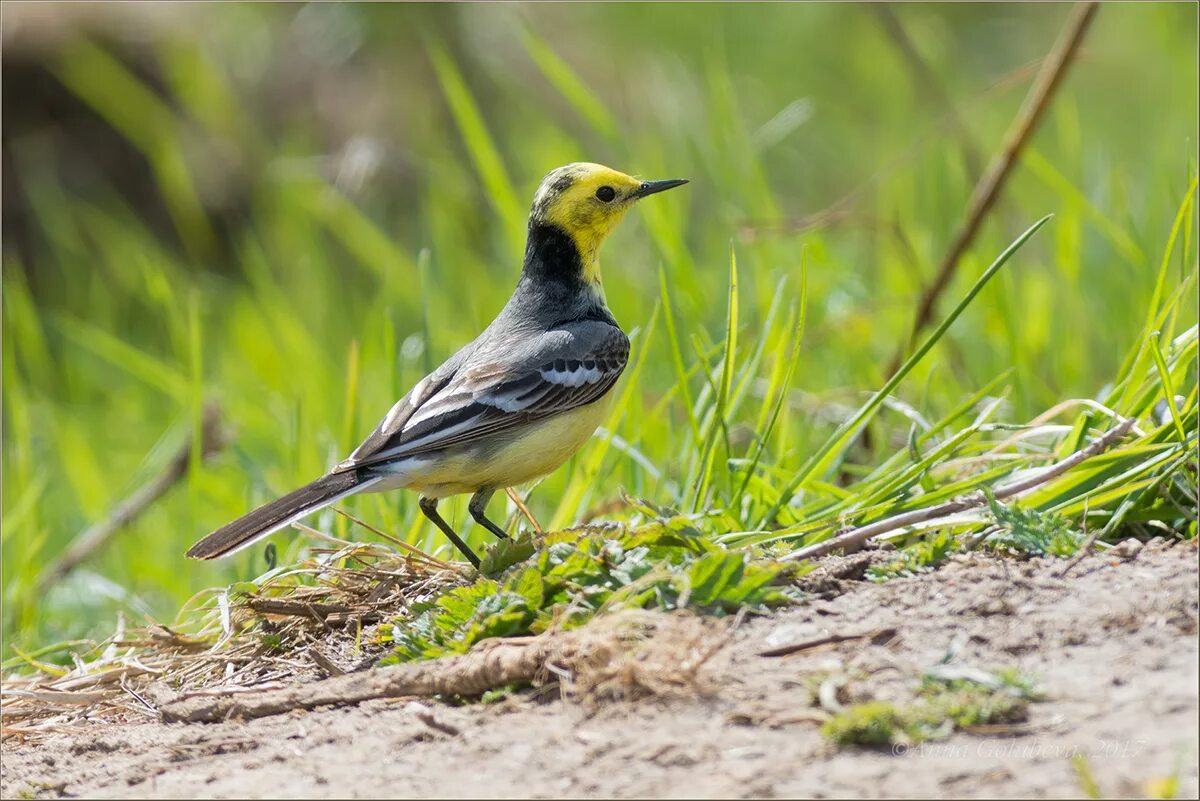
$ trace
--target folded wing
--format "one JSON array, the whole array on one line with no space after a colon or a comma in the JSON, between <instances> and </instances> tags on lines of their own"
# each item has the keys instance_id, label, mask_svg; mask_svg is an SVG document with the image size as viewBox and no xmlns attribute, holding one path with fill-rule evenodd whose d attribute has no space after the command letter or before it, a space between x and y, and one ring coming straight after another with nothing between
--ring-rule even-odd
<instances>
[{"instance_id":1,"label":"folded wing","mask_svg":"<svg viewBox=\"0 0 1200 801\"><path fill-rule=\"evenodd\" d=\"M502 342L484 352L474 351L447 380L425 386L437 373L416 386L392 411L375 432L337 470L346 470L384 463L472 442L597 401L612 388L629 360L629 341L619 328L600 321L582 321L551 330L507 353Z\"/></svg>"}]
</instances>

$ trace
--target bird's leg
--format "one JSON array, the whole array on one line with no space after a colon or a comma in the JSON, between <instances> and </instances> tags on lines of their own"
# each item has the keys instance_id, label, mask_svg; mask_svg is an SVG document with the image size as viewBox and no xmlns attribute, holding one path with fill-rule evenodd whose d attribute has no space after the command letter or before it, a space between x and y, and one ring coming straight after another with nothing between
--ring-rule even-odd
<instances>
[{"instance_id":1,"label":"bird's leg","mask_svg":"<svg viewBox=\"0 0 1200 801\"><path fill-rule=\"evenodd\" d=\"M491 521L486 516L486 505L494 493L495 489L481 489L472 496L468 506L468 510L475 521L486 528L500 539L509 539L508 535L502 528Z\"/></svg>"},{"instance_id":2,"label":"bird's leg","mask_svg":"<svg viewBox=\"0 0 1200 801\"><path fill-rule=\"evenodd\" d=\"M535 534L544 534L544 530L515 489L507 487L506 492L512 501L533 527Z\"/></svg>"},{"instance_id":3,"label":"bird's leg","mask_svg":"<svg viewBox=\"0 0 1200 801\"><path fill-rule=\"evenodd\" d=\"M447 537L452 543L467 559L474 567L478 568L480 564L479 558L456 533L437 511L438 499L426 497L419 497L419 507L426 517L434 523Z\"/></svg>"}]
</instances>

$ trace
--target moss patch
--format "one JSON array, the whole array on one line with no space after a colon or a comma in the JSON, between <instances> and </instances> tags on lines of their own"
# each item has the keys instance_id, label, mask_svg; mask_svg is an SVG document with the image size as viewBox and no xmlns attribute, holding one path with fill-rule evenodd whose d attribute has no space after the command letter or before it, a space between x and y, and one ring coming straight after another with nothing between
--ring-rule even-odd
<instances>
[{"instance_id":1,"label":"moss patch","mask_svg":"<svg viewBox=\"0 0 1200 801\"><path fill-rule=\"evenodd\" d=\"M900 706L878 700L848 706L823 724L822 735L837 746L881 747L899 743L911 744L944 738L957 731L983 725L1020 723L1027 719L1029 703L1038 697L1029 680L1011 670L987 675L993 680L948 679L926 676L916 697L910 704Z\"/></svg>"}]
</instances>

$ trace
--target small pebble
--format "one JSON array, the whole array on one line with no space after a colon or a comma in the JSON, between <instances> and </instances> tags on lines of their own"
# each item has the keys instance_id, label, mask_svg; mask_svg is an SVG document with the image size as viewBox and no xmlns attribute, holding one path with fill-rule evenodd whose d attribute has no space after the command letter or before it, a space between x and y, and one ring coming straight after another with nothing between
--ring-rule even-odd
<instances>
[{"instance_id":1,"label":"small pebble","mask_svg":"<svg viewBox=\"0 0 1200 801\"><path fill-rule=\"evenodd\" d=\"M1131 560L1135 558L1143 546L1142 542L1134 538L1128 538L1114 546L1111 550L1111 554L1125 560Z\"/></svg>"}]
</instances>

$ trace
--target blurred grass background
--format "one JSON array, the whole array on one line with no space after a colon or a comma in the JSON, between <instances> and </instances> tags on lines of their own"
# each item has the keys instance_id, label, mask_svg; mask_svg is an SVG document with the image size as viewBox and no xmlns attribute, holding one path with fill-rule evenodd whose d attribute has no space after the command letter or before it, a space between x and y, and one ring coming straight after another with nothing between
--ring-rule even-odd
<instances>
[{"instance_id":1,"label":"blurred grass background","mask_svg":"<svg viewBox=\"0 0 1200 801\"><path fill-rule=\"evenodd\" d=\"M263 572L261 547L219 564L186 563L181 554L198 535L317 475L352 449L411 383L477 333L503 304L519 272L528 200L547 170L573 160L598 161L649 178L690 177L691 186L640 206L602 252L608 301L645 359L619 388L628 397L608 445L593 444L531 494L533 511L561 526L611 510L620 488L662 503L704 507L688 408L711 387L698 365L725 341L730 254L737 255L741 346L749 358L726 439L742 450L761 429L795 343L803 271L808 304L792 388L763 455L765 481L781 483L886 377L886 363L907 338L920 294L949 243L981 168L996 150L1070 7L1059 4L897 5L892 12L940 83L949 106L918 81L877 8L844 4L145 5L5 3L3 14L3 592L6 645L86 635L111 625L116 610L165 618L198 589ZM1144 328L1171 227L1197 169L1197 12L1195 5L1105 4L1049 113L959 270L947 308L1018 233L1046 213L1056 214L900 387L899 399L936 420L1008 370L1006 419L1026 421L1065 398L1097 396ZM182 483L67 577L41 592L37 577L74 536L164 469L211 401L218 402L231 444L208 462L194 455ZM356 514L429 550L445 549L406 493L353 499ZM1183 282L1195 263L1192 205L1172 256L1171 287ZM911 422L900 409L877 419L877 447L903 445ZM286 561L304 545L296 533L273 537ZM314 525L347 534L347 522L328 513ZM465 503L453 502L447 519L467 529ZM1195 324L1195 304L1185 303L1175 329Z\"/></svg>"}]
</instances>

